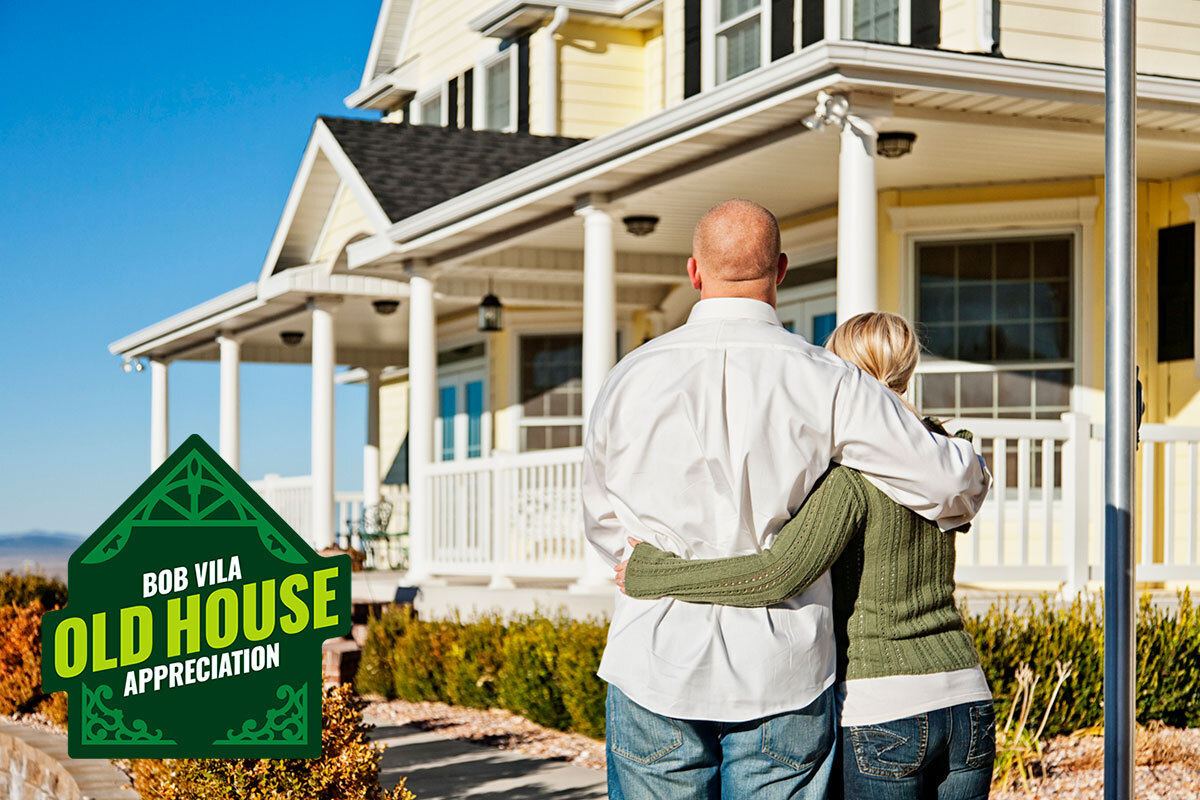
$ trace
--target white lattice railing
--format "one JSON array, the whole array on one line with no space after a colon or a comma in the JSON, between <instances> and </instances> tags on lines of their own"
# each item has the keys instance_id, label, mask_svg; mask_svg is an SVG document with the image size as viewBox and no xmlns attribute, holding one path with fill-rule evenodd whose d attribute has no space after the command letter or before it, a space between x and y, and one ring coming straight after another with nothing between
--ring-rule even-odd
<instances>
[{"instance_id":1,"label":"white lattice railing","mask_svg":"<svg viewBox=\"0 0 1200 800\"><path fill-rule=\"evenodd\" d=\"M539 452L442 462L428 467L431 529L429 533L430 571L437 574L491 575L496 586L513 577L575 578L581 573L585 543L583 538L581 492L582 448L566 448Z\"/></svg>"}]
</instances>

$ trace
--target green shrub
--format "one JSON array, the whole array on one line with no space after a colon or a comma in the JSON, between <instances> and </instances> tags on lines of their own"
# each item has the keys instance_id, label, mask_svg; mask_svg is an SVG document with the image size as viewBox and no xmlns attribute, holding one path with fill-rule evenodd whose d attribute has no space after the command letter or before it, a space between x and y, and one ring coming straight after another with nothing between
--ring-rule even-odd
<instances>
[{"instance_id":1,"label":"green shrub","mask_svg":"<svg viewBox=\"0 0 1200 800\"><path fill-rule=\"evenodd\" d=\"M36 600L45 610L52 610L64 606L67 601L67 587L63 582L55 578L29 572L17 572L10 570L0 573L0 607L12 604L23 607L32 605Z\"/></svg>"},{"instance_id":2,"label":"green shrub","mask_svg":"<svg viewBox=\"0 0 1200 800\"><path fill-rule=\"evenodd\" d=\"M502 664L504 642L508 628L499 613L491 613L464 625L456 615L454 624L458 631L449 649L445 664L445 692L448 702L461 706L486 709L497 706L497 680Z\"/></svg>"},{"instance_id":3,"label":"green shrub","mask_svg":"<svg viewBox=\"0 0 1200 800\"><path fill-rule=\"evenodd\" d=\"M605 705L607 684L596 676L607 638L607 624L593 620L582 622L569 621L561 631L558 644L557 681L572 730L596 738L603 738L605 730Z\"/></svg>"},{"instance_id":4,"label":"green shrub","mask_svg":"<svg viewBox=\"0 0 1200 800\"><path fill-rule=\"evenodd\" d=\"M414 619L409 624L404 626L391 657L393 669L393 684L396 698L412 701L448 701L445 689L446 677L446 661L459 629L453 623L436 621L428 622Z\"/></svg>"},{"instance_id":5,"label":"green shrub","mask_svg":"<svg viewBox=\"0 0 1200 800\"><path fill-rule=\"evenodd\" d=\"M564 621L535 615L520 620L509 633L504 642L502 653L503 663L498 675L497 695L504 707L544 726L561 729L567 728L570 720L564 704L556 669L559 645L559 632Z\"/></svg>"},{"instance_id":6,"label":"green shrub","mask_svg":"<svg viewBox=\"0 0 1200 800\"><path fill-rule=\"evenodd\" d=\"M347 685L326 688L322 708L322 752L319 759L138 759L128 763L135 791L145 800L265 800L269 798L304 798L308 800L415 800L402 783L394 790L382 792L379 782L379 764L382 751L366 739L367 729L362 720L362 703Z\"/></svg>"},{"instance_id":7,"label":"green shrub","mask_svg":"<svg viewBox=\"0 0 1200 800\"><path fill-rule=\"evenodd\" d=\"M966 616L967 629L973 636L997 703L999 719L1005 719L1017 688L1016 669L1025 662L1041 679L1034 691L1033 719L1040 719L1053 687L1055 661L1071 663L1072 673L1050 715L1045 731L1050 737L1103 723L1103 610L1101 598L1076 599L1071 605L1059 609L1045 596L1036 601L1004 602L978 617ZM1200 726L1200 615L1187 592L1183 592L1178 612L1154 606L1147 595L1141 599L1137 623L1137 718L1144 724L1156 719L1174 726Z\"/></svg>"},{"instance_id":8,"label":"green shrub","mask_svg":"<svg viewBox=\"0 0 1200 800\"><path fill-rule=\"evenodd\" d=\"M361 694L379 695L389 698L395 697L394 675L395 667L393 656L397 652L399 639L414 617L411 607L395 607L387 610L381 616L372 618L368 623L368 634L362 650L361 658L354 684Z\"/></svg>"}]
</instances>

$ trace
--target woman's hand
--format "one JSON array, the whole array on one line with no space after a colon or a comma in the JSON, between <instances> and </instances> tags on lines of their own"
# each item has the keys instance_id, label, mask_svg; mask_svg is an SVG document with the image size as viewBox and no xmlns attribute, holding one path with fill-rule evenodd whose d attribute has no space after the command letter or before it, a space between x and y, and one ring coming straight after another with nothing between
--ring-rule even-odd
<instances>
[{"instance_id":1,"label":"woman's hand","mask_svg":"<svg viewBox=\"0 0 1200 800\"><path fill-rule=\"evenodd\" d=\"M629 559L627 558L614 568L615 572L615 580L618 587L623 593L625 590L625 579L626 571ZM627 537L630 553L641 541L632 537Z\"/></svg>"}]
</instances>

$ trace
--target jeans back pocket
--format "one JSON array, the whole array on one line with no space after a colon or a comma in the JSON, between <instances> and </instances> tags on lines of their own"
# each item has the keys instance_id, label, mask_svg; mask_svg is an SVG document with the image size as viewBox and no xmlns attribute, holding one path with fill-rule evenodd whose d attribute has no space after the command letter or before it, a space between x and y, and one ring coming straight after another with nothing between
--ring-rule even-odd
<instances>
[{"instance_id":1,"label":"jeans back pocket","mask_svg":"<svg viewBox=\"0 0 1200 800\"><path fill-rule=\"evenodd\" d=\"M614 686L609 686L607 700L607 737L613 753L643 765L653 764L683 745L683 732L676 722L670 718L656 714L635 703Z\"/></svg>"},{"instance_id":2,"label":"jeans back pocket","mask_svg":"<svg viewBox=\"0 0 1200 800\"><path fill-rule=\"evenodd\" d=\"M887 778L904 778L918 771L924 761L929 737L929 723L927 713L874 725L849 727L849 745L853 748L858 769L862 774Z\"/></svg>"},{"instance_id":3,"label":"jeans back pocket","mask_svg":"<svg viewBox=\"0 0 1200 800\"><path fill-rule=\"evenodd\" d=\"M995 710L993 701L986 701L969 706L970 728L970 742L966 762L968 768L975 769L989 765L994 761L995 753Z\"/></svg>"}]
</instances>

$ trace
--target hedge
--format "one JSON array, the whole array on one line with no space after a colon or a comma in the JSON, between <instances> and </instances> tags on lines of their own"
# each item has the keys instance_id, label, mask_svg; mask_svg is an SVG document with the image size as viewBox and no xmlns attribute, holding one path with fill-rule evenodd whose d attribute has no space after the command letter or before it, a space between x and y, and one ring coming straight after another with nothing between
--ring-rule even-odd
<instances>
[{"instance_id":1,"label":"hedge","mask_svg":"<svg viewBox=\"0 0 1200 800\"><path fill-rule=\"evenodd\" d=\"M45 694L41 687L41 621L44 613L64 605L66 601L66 586L60 581L29 573L10 572L0 573L0 640L0 715L21 715L40 712L58 725L65 725L67 718L66 693Z\"/></svg>"},{"instance_id":2,"label":"hedge","mask_svg":"<svg viewBox=\"0 0 1200 800\"><path fill-rule=\"evenodd\" d=\"M536 614L504 620L494 613L474 621L424 621L405 610L391 610L371 622L356 683L361 692L416 701L438 701L475 707L500 706L547 726L603 737L605 685L595 674L607 635L607 622ZM1047 596L1036 600L1007 601L978 616L965 615L967 630L973 636L997 701L999 719L1004 719L1016 690L1016 668L1026 662L1040 678L1031 719L1040 720L1054 682L1055 662L1071 662L1072 673L1052 711L1045 734L1064 734L1102 723L1103 671L1102 598L1091 596L1060 607ZM1179 610L1167 610L1142 597L1138 619L1138 720L1144 724L1156 719L1175 727L1200 727L1200 611L1186 591L1179 594Z\"/></svg>"}]
</instances>

